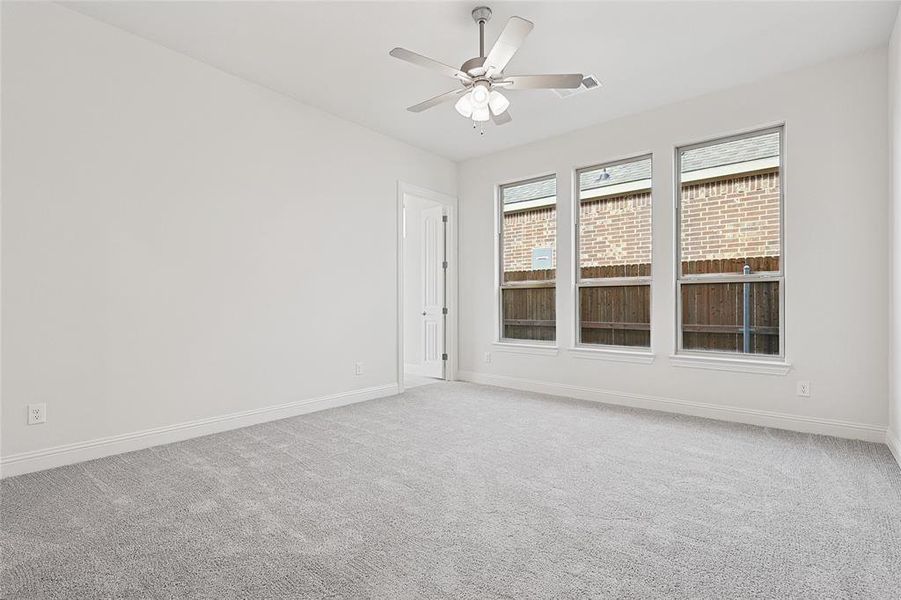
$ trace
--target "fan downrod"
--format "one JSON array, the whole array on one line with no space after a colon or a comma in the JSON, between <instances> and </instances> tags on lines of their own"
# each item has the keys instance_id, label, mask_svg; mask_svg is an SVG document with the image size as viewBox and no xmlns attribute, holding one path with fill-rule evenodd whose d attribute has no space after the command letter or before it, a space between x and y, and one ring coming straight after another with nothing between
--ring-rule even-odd
<instances>
[{"instance_id":1,"label":"fan downrod","mask_svg":"<svg viewBox=\"0 0 901 600\"><path fill-rule=\"evenodd\" d=\"M491 19L492 11L489 7L481 6L473 9L471 14L473 19L479 26L479 55L465 62L461 67L461 71L475 77L479 77L485 75L485 70L483 67L485 60L484 33L485 24Z\"/></svg>"}]
</instances>

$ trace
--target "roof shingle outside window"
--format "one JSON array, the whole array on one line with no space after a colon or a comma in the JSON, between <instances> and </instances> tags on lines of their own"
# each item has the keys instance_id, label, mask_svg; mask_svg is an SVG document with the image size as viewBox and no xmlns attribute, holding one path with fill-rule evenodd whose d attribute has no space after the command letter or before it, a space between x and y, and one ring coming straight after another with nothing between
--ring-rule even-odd
<instances>
[{"instance_id":1,"label":"roof shingle outside window","mask_svg":"<svg viewBox=\"0 0 901 600\"><path fill-rule=\"evenodd\" d=\"M580 173L580 192L638 181L649 180L651 176L651 158L598 168ZM605 171L610 178L602 178Z\"/></svg>"},{"instance_id":2,"label":"roof shingle outside window","mask_svg":"<svg viewBox=\"0 0 901 600\"><path fill-rule=\"evenodd\" d=\"M684 152L681 159L682 171L684 173L779 156L779 133L772 133L693 149ZM579 185L582 192L600 188L651 179L651 158L580 172ZM503 188L503 201L504 205L554 198L556 194L556 178L550 177L539 180ZM605 169L610 178L601 178Z\"/></svg>"},{"instance_id":3,"label":"roof shingle outside window","mask_svg":"<svg viewBox=\"0 0 901 600\"><path fill-rule=\"evenodd\" d=\"M547 198L552 198L556 196L556 177L548 178L527 183L503 188L503 204L509 204L532 201Z\"/></svg>"},{"instance_id":4,"label":"roof shingle outside window","mask_svg":"<svg viewBox=\"0 0 901 600\"><path fill-rule=\"evenodd\" d=\"M770 133L764 135L736 140L697 148L684 151L681 158L681 168L684 173L756 160L779 157L779 133Z\"/></svg>"}]
</instances>

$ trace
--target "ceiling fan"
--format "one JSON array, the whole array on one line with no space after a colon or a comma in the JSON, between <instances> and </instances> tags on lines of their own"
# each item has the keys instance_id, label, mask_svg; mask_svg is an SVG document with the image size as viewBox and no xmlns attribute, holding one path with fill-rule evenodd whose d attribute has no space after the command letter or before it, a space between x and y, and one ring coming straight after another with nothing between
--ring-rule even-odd
<instances>
[{"instance_id":1,"label":"ceiling fan","mask_svg":"<svg viewBox=\"0 0 901 600\"><path fill-rule=\"evenodd\" d=\"M505 68L534 26L531 22L516 16L511 17L492 48L485 54L484 25L491 19L492 11L487 7L477 7L471 13L479 28L479 56L468 60L458 69L403 48L395 48L388 53L394 57L457 78L461 87L407 108L410 112L420 112L437 105L456 99L455 108L463 117L472 119L474 128L478 124L482 125L490 119L498 126L512 121L508 109L510 102L499 90L548 89L576 89L582 84L583 74L507 75L503 73Z\"/></svg>"}]
</instances>

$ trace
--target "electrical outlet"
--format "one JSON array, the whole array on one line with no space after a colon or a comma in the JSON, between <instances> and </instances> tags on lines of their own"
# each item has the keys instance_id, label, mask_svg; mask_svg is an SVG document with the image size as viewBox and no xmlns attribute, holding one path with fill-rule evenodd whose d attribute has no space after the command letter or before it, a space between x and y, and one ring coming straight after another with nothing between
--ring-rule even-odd
<instances>
[{"instance_id":1,"label":"electrical outlet","mask_svg":"<svg viewBox=\"0 0 901 600\"><path fill-rule=\"evenodd\" d=\"M484 362L487 363L491 363L491 353L489 352L485 352L484 357Z\"/></svg>"},{"instance_id":2,"label":"electrical outlet","mask_svg":"<svg viewBox=\"0 0 901 600\"><path fill-rule=\"evenodd\" d=\"M46 403L39 403L37 404L29 404L27 407L28 413L27 424L30 425L41 424L46 422Z\"/></svg>"},{"instance_id":3,"label":"electrical outlet","mask_svg":"<svg viewBox=\"0 0 901 600\"><path fill-rule=\"evenodd\" d=\"M361 375L363 372L363 363L358 361L354 362L354 371L355 375Z\"/></svg>"},{"instance_id":4,"label":"electrical outlet","mask_svg":"<svg viewBox=\"0 0 901 600\"><path fill-rule=\"evenodd\" d=\"M801 397L810 397L811 393L810 392L810 381L797 381L797 395Z\"/></svg>"}]
</instances>

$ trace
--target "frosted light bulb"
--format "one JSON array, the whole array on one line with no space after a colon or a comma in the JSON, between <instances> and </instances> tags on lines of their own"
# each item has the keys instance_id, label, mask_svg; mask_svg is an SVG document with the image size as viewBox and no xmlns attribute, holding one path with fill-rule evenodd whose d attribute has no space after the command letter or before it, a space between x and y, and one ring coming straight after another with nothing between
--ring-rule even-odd
<instances>
[{"instance_id":1,"label":"frosted light bulb","mask_svg":"<svg viewBox=\"0 0 901 600\"><path fill-rule=\"evenodd\" d=\"M487 107L489 100L489 96L490 96L487 84L481 82L476 83L471 92L472 103L474 107Z\"/></svg>"},{"instance_id":2,"label":"frosted light bulb","mask_svg":"<svg viewBox=\"0 0 901 600\"><path fill-rule=\"evenodd\" d=\"M492 113L497 116L506 111L510 104L509 100L498 91L491 91L490 93L488 102Z\"/></svg>"},{"instance_id":3,"label":"frosted light bulb","mask_svg":"<svg viewBox=\"0 0 901 600\"><path fill-rule=\"evenodd\" d=\"M473 105L471 97L471 92L467 92L455 103L455 108L460 115L469 119L472 115L473 109Z\"/></svg>"},{"instance_id":4,"label":"frosted light bulb","mask_svg":"<svg viewBox=\"0 0 901 600\"><path fill-rule=\"evenodd\" d=\"M489 108L487 105L482 107L474 107L472 114L472 119L477 122L483 122L488 121L490 117Z\"/></svg>"}]
</instances>

